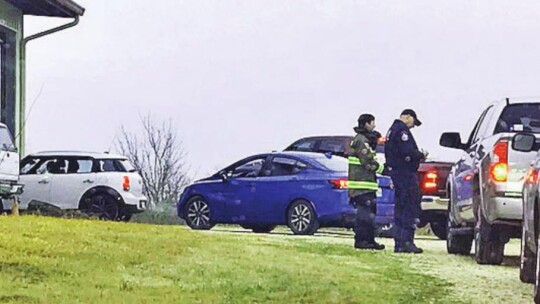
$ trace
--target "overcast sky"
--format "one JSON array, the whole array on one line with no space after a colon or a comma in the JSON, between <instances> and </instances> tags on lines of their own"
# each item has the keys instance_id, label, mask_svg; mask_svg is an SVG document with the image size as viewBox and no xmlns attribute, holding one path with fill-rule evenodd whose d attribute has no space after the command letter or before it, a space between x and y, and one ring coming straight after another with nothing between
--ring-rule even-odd
<instances>
[{"instance_id":1,"label":"overcast sky","mask_svg":"<svg viewBox=\"0 0 540 304\"><path fill-rule=\"evenodd\" d=\"M27 152L55 149L106 151L111 144L121 125L137 131L140 116L150 112L158 119L173 118L197 177L202 177L236 160L255 153L282 149L302 136L351 134L359 113L368 112L376 116L379 130L384 133L402 109L410 107L416 110L424 125L413 132L419 144L437 158L455 160L456 153L437 145L442 131L460 131L465 138L483 109L492 101L509 96L539 96L540 51L540 32L539 3L535 1L344 1L248 1L160 0L158 6L142 0L76 0L87 9L78 26L28 43L28 88L27 101L29 105L38 97L27 123ZM27 35L65 21L26 17Z\"/></svg>"}]
</instances>

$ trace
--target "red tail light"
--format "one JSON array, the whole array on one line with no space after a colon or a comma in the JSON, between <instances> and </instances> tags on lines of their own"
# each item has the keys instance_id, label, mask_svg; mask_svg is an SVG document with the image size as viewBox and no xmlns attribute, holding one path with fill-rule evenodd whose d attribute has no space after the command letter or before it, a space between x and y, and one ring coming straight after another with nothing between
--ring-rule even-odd
<instances>
[{"instance_id":1,"label":"red tail light","mask_svg":"<svg viewBox=\"0 0 540 304\"><path fill-rule=\"evenodd\" d=\"M422 187L426 190L433 190L437 189L437 184L438 176L437 172L432 171L428 171L424 176Z\"/></svg>"},{"instance_id":2,"label":"red tail light","mask_svg":"<svg viewBox=\"0 0 540 304\"><path fill-rule=\"evenodd\" d=\"M130 180L128 176L124 176L123 179L123 184L122 182L123 190L125 191L129 191L130 189Z\"/></svg>"},{"instance_id":3,"label":"red tail light","mask_svg":"<svg viewBox=\"0 0 540 304\"><path fill-rule=\"evenodd\" d=\"M508 177L509 168L508 167L508 141L504 140L505 141L499 141L495 146L493 150L493 156L492 163L490 168L490 172L492 179L498 182L506 182Z\"/></svg>"},{"instance_id":4,"label":"red tail light","mask_svg":"<svg viewBox=\"0 0 540 304\"><path fill-rule=\"evenodd\" d=\"M334 189L347 189L347 180L346 178L342 178L340 179L330 180L329 182L332 184Z\"/></svg>"}]
</instances>

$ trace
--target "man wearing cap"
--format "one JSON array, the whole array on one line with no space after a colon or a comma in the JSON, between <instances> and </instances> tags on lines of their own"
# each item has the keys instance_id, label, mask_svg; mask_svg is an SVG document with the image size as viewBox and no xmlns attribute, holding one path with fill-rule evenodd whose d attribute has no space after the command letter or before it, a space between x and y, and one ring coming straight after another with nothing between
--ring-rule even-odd
<instances>
[{"instance_id":1,"label":"man wearing cap","mask_svg":"<svg viewBox=\"0 0 540 304\"><path fill-rule=\"evenodd\" d=\"M375 241L375 228L374 221L376 213L376 192L378 189L377 178L376 174L383 172L384 166L376 161L376 153L372 147L376 146L377 135L374 133L375 123L375 117L370 114L362 114L358 120L358 126L354 128L356 135L350 143L351 152L348 158L349 162L349 174L347 186L348 186L350 203L356 208L356 216L354 229L355 235L355 248L360 249L383 250L385 246Z\"/></svg>"},{"instance_id":2,"label":"man wearing cap","mask_svg":"<svg viewBox=\"0 0 540 304\"><path fill-rule=\"evenodd\" d=\"M400 119L395 120L387 134L387 138L385 149L386 163L393 183L395 188L395 197L394 220L395 228L394 233L395 247L394 251L401 253L423 253L422 249L417 247L414 243L414 237L416 226L419 221L421 210L421 197L417 175L417 171L421 162L427 157L427 153L420 151L410 131L413 127L422 125L414 110L406 109L401 114Z\"/></svg>"}]
</instances>

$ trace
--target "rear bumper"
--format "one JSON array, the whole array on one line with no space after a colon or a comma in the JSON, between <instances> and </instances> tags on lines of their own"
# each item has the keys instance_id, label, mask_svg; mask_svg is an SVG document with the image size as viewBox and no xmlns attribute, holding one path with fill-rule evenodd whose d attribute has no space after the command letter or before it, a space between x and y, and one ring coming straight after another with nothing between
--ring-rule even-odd
<instances>
[{"instance_id":1,"label":"rear bumper","mask_svg":"<svg viewBox=\"0 0 540 304\"><path fill-rule=\"evenodd\" d=\"M444 199L437 196L424 196L422 197L421 206L422 212L429 211L440 211L445 214L448 210L449 199Z\"/></svg>"},{"instance_id":2,"label":"rear bumper","mask_svg":"<svg viewBox=\"0 0 540 304\"><path fill-rule=\"evenodd\" d=\"M487 213L486 216L489 222L496 223L498 222L503 223L505 222L514 223L522 220L522 216L523 208L522 198L518 197L513 197L498 196L494 197L489 197L486 203L486 209Z\"/></svg>"},{"instance_id":3,"label":"rear bumper","mask_svg":"<svg viewBox=\"0 0 540 304\"><path fill-rule=\"evenodd\" d=\"M137 196L133 194L128 192L123 194L124 206L123 205L124 210L130 213L138 213L142 212L146 210L148 206L148 201L146 197L144 196Z\"/></svg>"}]
</instances>

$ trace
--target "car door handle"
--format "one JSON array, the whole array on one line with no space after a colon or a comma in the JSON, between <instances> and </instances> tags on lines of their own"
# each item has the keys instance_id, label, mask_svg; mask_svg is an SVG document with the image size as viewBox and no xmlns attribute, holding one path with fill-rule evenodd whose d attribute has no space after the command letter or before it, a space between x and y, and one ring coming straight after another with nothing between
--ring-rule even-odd
<instances>
[{"instance_id":1,"label":"car door handle","mask_svg":"<svg viewBox=\"0 0 540 304\"><path fill-rule=\"evenodd\" d=\"M85 180L84 179L83 183L91 183L89 184L94 183L94 181L89 179Z\"/></svg>"},{"instance_id":2,"label":"car door handle","mask_svg":"<svg viewBox=\"0 0 540 304\"><path fill-rule=\"evenodd\" d=\"M40 184L47 184L50 182L47 180L41 180L37 182Z\"/></svg>"}]
</instances>

